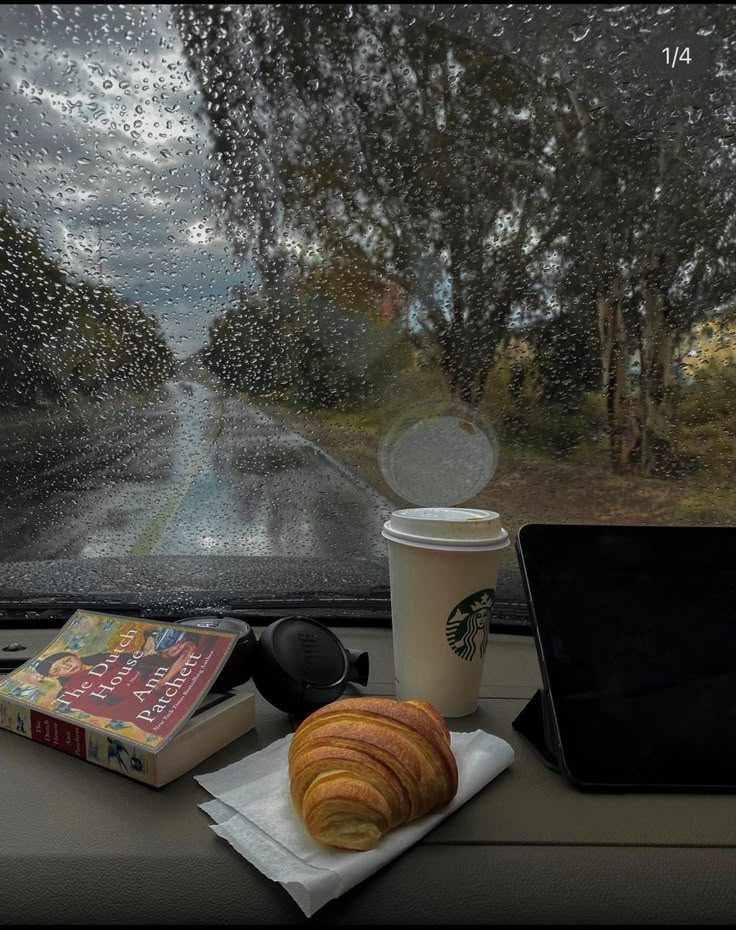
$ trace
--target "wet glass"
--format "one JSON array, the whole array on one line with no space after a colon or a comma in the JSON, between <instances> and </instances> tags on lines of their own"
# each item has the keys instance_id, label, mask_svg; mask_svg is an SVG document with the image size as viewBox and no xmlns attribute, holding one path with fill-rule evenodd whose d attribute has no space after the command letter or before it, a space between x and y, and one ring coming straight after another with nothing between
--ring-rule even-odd
<instances>
[{"instance_id":1,"label":"wet glass","mask_svg":"<svg viewBox=\"0 0 736 930\"><path fill-rule=\"evenodd\" d=\"M281 570L305 561L351 566L351 587L368 592L386 567L380 527L397 505L453 503L498 510L512 535L529 521L733 524L736 517L736 304L735 191L736 10L728 5L397 4L93 5L10 5L0 9L0 575L7 590L40 584L37 567L124 560L129 579L163 558L190 560L179 576L218 589L214 566L227 557L280 559ZM72 571L57 573L43 590L76 590ZM420 410L454 410L452 418L416 418ZM316 570L304 584L312 591L328 576Z\"/></svg>"}]
</instances>

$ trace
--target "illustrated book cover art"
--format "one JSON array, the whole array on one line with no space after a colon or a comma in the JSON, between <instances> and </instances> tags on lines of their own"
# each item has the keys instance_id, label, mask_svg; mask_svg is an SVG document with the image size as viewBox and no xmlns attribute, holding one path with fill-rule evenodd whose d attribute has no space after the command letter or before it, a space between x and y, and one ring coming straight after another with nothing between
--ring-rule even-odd
<instances>
[{"instance_id":1,"label":"illustrated book cover art","mask_svg":"<svg viewBox=\"0 0 736 930\"><path fill-rule=\"evenodd\" d=\"M156 622L78 609L46 648L0 682L0 727L95 762L95 756L122 740L128 750L158 753L186 724L211 687L236 643L236 633Z\"/></svg>"}]
</instances>

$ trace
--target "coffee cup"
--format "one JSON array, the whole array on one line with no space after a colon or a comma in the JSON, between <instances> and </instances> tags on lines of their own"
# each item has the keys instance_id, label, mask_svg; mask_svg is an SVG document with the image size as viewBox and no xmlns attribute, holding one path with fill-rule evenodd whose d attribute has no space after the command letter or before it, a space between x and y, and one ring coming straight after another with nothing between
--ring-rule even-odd
<instances>
[{"instance_id":1,"label":"coffee cup","mask_svg":"<svg viewBox=\"0 0 736 930\"><path fill-rule=\"evenodd\" d=\"M498 513L492 511L449 507L425 507L396 510L384 525L382 534L388 541L396 695L401 700L421 700L431 702L444 717L459 717L473 713L478 706L488 635L488 626L495 597L498 569L509 540Z\"/></svg>"}]
</instances>

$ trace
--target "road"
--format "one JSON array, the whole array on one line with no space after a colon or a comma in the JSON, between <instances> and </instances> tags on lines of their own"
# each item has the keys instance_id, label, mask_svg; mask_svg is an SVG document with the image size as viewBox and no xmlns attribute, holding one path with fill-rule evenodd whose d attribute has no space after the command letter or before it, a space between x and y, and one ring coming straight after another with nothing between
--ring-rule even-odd
<instances>
[{"instance_id":1,"label":"road","mask_svg":"<svg viewBox=\"0 0 736 930\"><path fill-rule=\"evenodd\" d=\"M180 381L163 385L158 402L68 419L50 414L44 428L31 420L15 429L4 422L0 455L0 478L4 492L0 501L0 561L16 561L158 555L310 556L352 558L386 555L380 529L391 504L307 439L284 427L256 408L198 383Z\"/></svg>"}]
</instances>

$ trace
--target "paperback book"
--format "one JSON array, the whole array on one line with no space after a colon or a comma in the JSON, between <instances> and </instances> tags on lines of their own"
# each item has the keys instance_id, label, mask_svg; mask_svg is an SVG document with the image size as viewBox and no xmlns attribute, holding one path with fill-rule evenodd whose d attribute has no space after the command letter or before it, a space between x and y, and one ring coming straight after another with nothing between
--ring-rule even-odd
<instances>
[{"instance_id":1,"label":"paperback book","mask_svg":"<svg viewBox=\"0 0 736 930\"><path fill-rule=\"evenodd\" d=\"M211 694L211 688L234 646L238 635L225 631L163 623L79 609L41 652L0 682L0 727L144 782L160 787L255 725L255 697L241 688L224 695Z\"/></svg>"}]
</instances>

